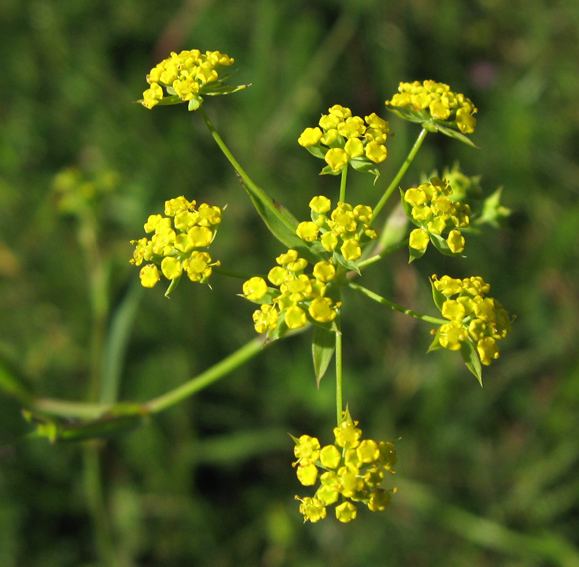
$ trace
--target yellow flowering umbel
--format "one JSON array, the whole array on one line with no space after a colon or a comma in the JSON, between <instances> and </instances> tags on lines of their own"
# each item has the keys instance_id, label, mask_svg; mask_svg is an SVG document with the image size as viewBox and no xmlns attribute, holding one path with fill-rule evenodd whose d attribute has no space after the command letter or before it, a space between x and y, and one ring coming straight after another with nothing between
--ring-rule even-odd
<instances>
[{"instance_id":1,"label":"yellow flowering umbel","mask_svg":"<svg viewBox=\"0 0 579 567\"><path fill-rule=\"evenodd\" d=\"M314 265L309 275L305 273L310 266L306 260L300 257L296 250L291 249L276 258L276 265L269 271L267 278L272 288L264 278L256 276L245 281L243 285L243 297L262 306L253 313L255 331L275 338L286 329L294 330L302 328L310 322L317 324L328 324L335 320L341 304L328 294L330 284L336 278L336 269L332 263L322 260Z\"/></svg>"},{"instance_id":2,"label":"yellow flowering umbel","mask_svg":"<svg viewBox=\"0 0 579 567\"><path fill-rule=\"evenodd\" d=\"M386 144L389 128L388 122L373 113L365 118L354 116L349 108L337 104L328 109L328 114L322 115L319 121L319 126L306 128L298 138L298 143L316 157L324 159L327 164L320 173L337 175L349 164L355 169L361 171L367 171L377 176L378 172L375 166L385 160L388 154Z\"/></svg>"},{"instance_id":3,"label":"yellow flowering umbel","mask_svg":"<svg viewBox=\"0 0 579 567\"><path fill-rule=\"evenodd\" d=\"M446 275L439 278L435 274L431 278L434 300L443 317L449 321L434 332L435 337L430 350L440 347L455 351L461 350L468 366L473 364L472 356L476 355L482 364L488 366L500 356L497 342L505 338L510 330L510 317L502 305L494 298L486 296L490 291L490 285L480 276L457 279Z\"/></svg>"},{"instance_id":4,"label":"yellow flowering umbel","mask_svg":"<svg viewBox=\"0 0 579 567\"><path fill-rule=\"evenodd\" d=\"M409 238L410 261L423 256L430 241L434 244L438 250L444 254L459 254L464 251L465 241L460 229L468 227L470 223L470 208L468 204L452 200L452 189L448 182L435 177L428 182L410 188L403 192L403 205L407 214L411 220L418 228L411 231Z\"/></svg>"},{"instance_id":5,"label":"yellow flowering umbel","mask_svg":"<svg viewBox=\"0 0 579 567\"><path fill-rule=\"evenodd\" d=\"M309 204L312 220L299 223L296 233L303 241L310 243L319 242L322 249L320 253L325 255L334 262L351 269L351 263L359 259L362 254L362 245L370 239L375 239L377 235L375 231L369 227L373 211L370 206L360 204L355 206L340 201L332 211L332 201L324 196L319 195L312 198Z\"/></svg>"},{"instance_id":6,"label":"yellow flowering umbel","mask_svg":"<svg viewBox=\"0 0 579 567\"><path fill-rule=\"evenodd\" d=\"M389 100L385 101L386 106L402 118L408 120L419 123L428 131L439 131L445 134L469 142L466 137L459 134L472 134L476 126L476 119L473 115L478 111L471 100L461 93L454 93L447 84L437 82L430 80L425 81L403 82L399 84L398 92Z\"/></svg>"},{"instance_id":7,"label":"yellow flowering umbel","mask_svg":"<svg viewBox=\"0 0 579 567\"><path fill-rule=\"evenodd\" d=\"M205 283L211 275L213 267L220 265L220 261L214 261L207 250L215 237L218 225L220 224L222 211L220 207L203 203L198 206L195 201L188 201L183 195L165 202L164 215L158 214L150 215L144 226L144 231L151 236L131 241L135 248L130 262L137 267L145 263L140 271L141 282L144 287L153 288L163 275L167 280L173 281L179 279L184 271L192 282Z\"/></svg>"},{"instance_id":8,"label":"yellow flowering umbel","mask_svg":"<svg viewBox=\"0 0 579 567\"><path fill-rule=\"evenodd\" d=\"M147 75L147 81L150 86L143 93L143 97L140 102L145 108L150 109L159 104L166 105L187 102L189 111L197 110L203 102L203 95L213 96L232 93L247 87L248 85L229 86L225 82L227 77L220 76L221 68L232 66L235 60L228 55L217 51L206 51L194 50L184 50L179 53L172 52L169 57L157 64Z\"/></svg>"},{"instance_id":9,"label":"yellow flowering umbel","mask_svg":"<svg viewBox=\"0 0 579 567\"><path fill-rule=\"evenodd\" d=\"M294 454L298 461L293 462L299 482L304 486L318 486L313 496L295 497L300 502L299 509L305 521L316 522L325 518L327 514L327 507L335 505L334 512L337 519L345 524L357 518L358 505L363 505L373 512L385 510L397 488L384 488L384 480L395 473L396 454L394 445L390 442L363 439L361 429L357 428L358 422L353 420L347 410L343 415L340 425L333 430L335 443L322 447L317 438L305 434L295 439Z\"/></svg>"}]
</instances>

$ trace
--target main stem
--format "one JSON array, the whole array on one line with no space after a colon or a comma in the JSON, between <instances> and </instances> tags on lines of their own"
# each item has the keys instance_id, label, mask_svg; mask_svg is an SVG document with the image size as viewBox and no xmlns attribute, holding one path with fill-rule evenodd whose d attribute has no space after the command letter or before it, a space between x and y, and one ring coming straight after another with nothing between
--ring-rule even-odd
<instances>
[{"instance_id":1,"label":"main stem","mask_svg":"<svg viewBox=\"0 0 579 567\"><path fill-rule=\"evenodd\" d=\"M335 332L335 357L336 379L336 411L337 425L339 426L341 422L343 413L343 364L342 341L342 336L341 325L339 325Z\"/></svg>"},{"instance_id":2,"label":"main stem","mask_svg":"<svg viewBox=\"0 0 579 567\"><path fill-rule=\"evenodd\" d=\"M348 171L348 166L346 163L346 165L342 170L341 175L340 186L339 201L343 203L344 201L345 203L346 195L346 191Z\"/></svg>"},{"instance_id":3,"label":"main stem","mask_svg":"<svg viewBox=\"0 0 579 567\"><path fill-rule=\"evenodd\" d=\"M217 381L263 351L263 349L271 343L264 343L263 339L259 337L252 340L236 351L193 379L170 391L150 401L143 407L151 413L158 413L179 402Z\"/></svg>"},{"instance_id":4,"label":"main stem","mask_svg":"<svg viewBox=\"0 0 579 567\"><path fill-rule=\"evenodd\" d=\"M401 166L395 177L394 177L381 198L375 207L370 221L370 225L375 220L387 202L393 192L397 189L400 182L403 177L415 158L427 134L427 130L422 128L414 144L405 160Z\"/></svg>"},{"instance_id":5,"label":"main stem","mask_svg":"<svg viewBox=\"0 0 579 567\"><path fill-rule=\"evenodd\" d=\"M408 309L399 304L387 299L364 287L358 284L350 283L349 287L354 290L357 291L378 303L386 306L393 310L395 310L412 317L432 324L439 325L448 323L448 320L434 317L416 312L410 309Z\"/></svg>"}]
</instances>

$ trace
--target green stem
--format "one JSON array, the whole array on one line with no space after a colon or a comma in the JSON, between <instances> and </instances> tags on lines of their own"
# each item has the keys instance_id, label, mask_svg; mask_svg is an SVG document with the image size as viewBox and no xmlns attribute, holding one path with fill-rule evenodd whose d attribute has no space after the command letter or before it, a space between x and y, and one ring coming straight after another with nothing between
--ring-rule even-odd
<instances>
[{"instance_id":1,"label":"green stem","mask_svg":"<svg viewBox=\"0 0 579 567\"><path fill-rule=\"evenodd\" d=\"M414 144L405 160L396 175L392 180L374 209L370 222L370 224L374 221L381 211L392 194L398 187L399 183L416 156L427 134L427 130L422 128Z\"/></svg>"},{"instance_id":2,"label":"green stem","mask_svg":"<svg viewBox=\"0 0 579 567\"><path fill-rule=\"evenodd\" d=\"M84 447L84 476L85 490L95 529L95 535L97 551L101 565L116 565L116 556L104 498L100 459L98 448L93 442Z\"/></svg>"},{"instance_id":3,"label":"green stem","mask_svg":"<svg viewBox=\"0 0 579 567\"><path fill-rule=\"evenodd\" d=\"M341 176L340 185L339 202L340 202L344 203L346 198L346 191L348 171L348 166L346 163L346 166L342 169Z\"/></svg>"},{"instance_id":4,"label":"green stem","mask_svg":"<svg viewBox=\"0 0 579 567\"><path fill-rule=\"evenodd\" d=\"M343 413L343 364L342 341L342 336L341 325L339 325L335 332L335 357L336 379L336 403L337 425L339 426L341 422Z\"/></svg>"},{"instance_id":5,"label":"green stem","mask_svg":"<svg viewBox=\"0 0 579 567\"><path fill-rule=\"evenodd\" d=\"M280 214L278 208L272 198L260 187L254 182L234 156L223 140L205 111L202 106L199 110L212 137L222 152L241 179L244 187L252 200L256 197L270 212L274 216L289 229L293 234L297 225L297 219L294 225Z\"/></svg>"},{"instance_id":6,"label":"green stem","mask_svg":"<svg viewBox=\"0 0 579 567\"><path fill-rule=\"evenodd\" d=\"M213 267L213 273L232 278L246 280L250 278L251 276L247 274L242 274L242 273L226 269L219 267Z\"/></svg>"},{"instance_id":7,"label":"green stem","mask_svg":"<svg viewBox=\"0 0 579 567\"><path fill-rule=\"evenodd\" d=\"M74 402L64 400L45 398L37 399L31 402L28 407L33 411L56 417L93 420L106 416L113 416L118 415L124 417L131 415L145 415L149 413L158 413L174 405L214 383L257 355L274 342L264 342L263 338L259 337L250 341L232 353L227 357L193 378L156 398L143 403L122 402L114 404L105 404Z\"/></svg>"},{"instance_id":8,"label":"green stem","mask_svg":"<svg viewBox=\"0 0 579 567\"><path fill-rule=\"evenodd\" d=\"M386 256L393 252L402 248L406 246L406 241L401 241L384 248L381 252L370 257L357 263L357 267L361 270L380 261Z\"/></svg>"},{"instance_id":9,"label":"green stem","mask_svg":"<svg viewBox=\"0 0 579 567\"><path fill-rule=\"evenodd\" d=\"M225 376L262 352L270 343L265 343L261 337L252 340L204 372L178 387L148 402L145 406L148 411L154 414L158 413L178 403L212 384Z\"/></svg>"},{"instance_id":10,"label":"green stem","mask_svg":"<svg viewBox=\"0 0 579 567\"><path fill-rule=\"evenodd\" d=\"M361 293L374 301L383 305L419 320L421 320L432 324L439 325L448 323L448 321L444 319L438 318L423 314L418 313L412 310L406 308L377 294L374 292L364 287L354 283L349 283L350 288Z\"/></svg>"}]
</instances>

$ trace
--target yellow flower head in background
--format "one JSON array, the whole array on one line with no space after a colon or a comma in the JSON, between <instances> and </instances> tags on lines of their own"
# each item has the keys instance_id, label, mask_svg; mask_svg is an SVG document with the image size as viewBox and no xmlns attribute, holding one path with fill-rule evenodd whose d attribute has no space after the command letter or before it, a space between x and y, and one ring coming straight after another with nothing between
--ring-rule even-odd
<instances>
[{"instance_id":1,"label":"yellow flower head in background","mask_svg":"<svg viewBox=\"0 0 579 567\"><path fill-rule=\"evenodd\" d=\"M389 100L385 101L386 106L402 118L415 122L421 123L428 131L439 131L454 138L457 130L462 134L472 134L475 130L477 108L471 100L461 93L454 93L448 85L430 80L425 81L403 82L399 84L398 92ZM465 141L465 136L460 136L461 141Z\"/></svg>"},{"instance_id":2,"label":"yellow flower head in background","mask_svg":"<svg viewBox=\"0 0 579 567\"><path fill-rule=\"evenodd\" d=\"M178 280L184 272L192 282L205 283L211 275L213 267L220 265L219 261L214 261L207 250L215 237L217 228L221 221L222 209L216 206L203 203L197 206L196 201L188 201L185 197L181 196L165 202L164 215L158 214L150 215L144 226L144 231L151 236L131 241L135 248L130 263L138 267L144 264L140 272L141 283L145 287L154 287L163 276L170 281Z\"/></svg>"},{"instance_id":3,"label":"yellow flower head in background","mask_svg":"<svg viewBox=\"0 0 579 567\"><path fill-rule=\"evenodd\" d=\"M235 60L228 55L217 51L202 51L195 49L182 51L178 53L172 52L170 56L154 66L146 77L150 87L143 92L141 103L145 108L150 109L159 104L176 104L187 101L189 111L197 110L203 102L203 95L213 96L227 94L246 88L248 85L228 86L225 81L227 77L222 75L222 69L232 66Z\"/></svg>"},{"instance_id":4,"label":"yellow flower head in background","mask_svg":"<svg viewBox=\"0 0 579 567\"><path fill-rule=\"evenodd\" d=\"M296 496L296 500L300 501L299 510L305 521L316 522L327 517L327 507L335 505L334 513L339 522L347 523L357 518L359 504L374 512L386 510L392 495L396 493L396 488L384 488L384 481L395 473L396 453L394 445L390 442L363 439L361 431L346 409L339 426L334 428L334 444L322 446L317 438L305 434L295 439L294 454L297 460L293 464L299 482L304 486L318 486L313 496L302 497Z\"/></svg>"},{"instance_id":5,"label":"yellow flower head in background","mask_svg":"<svg viewBox=\"0 0 579 567\"><path fill-rule=\"evenodd\" d=\"M431 278L435 301L442 315L449 322L442 325L435 332L435 337L431 349L441 347L449 350L458 351L464 346L474 347L481 363L487 366L499 357L498 341L503 340L507 335L510 329L510 317L502 305L495 299L486 295L490 292L490 285L480 276L469 277L462 279L457 279L446 275L439 278L435 274Z\"/></svg>"},{"instance_id":6,"label":"yellow flower head in background","mask_svg":"<svg viewBox=\"0 0 579 567\"><path fill-rule=\"evenodd\" d=\"M386 159L388 154L386 144L389 128L388 122L373 113L365 118L354 116L349 108L337 104L328 109L328 114L322 115L317 126L306 128L298 138L298 143L316 157L324 159L327 165L320 173L337 175L349 164L356 170L370 172L377 176L376 165L381 163Z\"/></svg>"}]
</instances>

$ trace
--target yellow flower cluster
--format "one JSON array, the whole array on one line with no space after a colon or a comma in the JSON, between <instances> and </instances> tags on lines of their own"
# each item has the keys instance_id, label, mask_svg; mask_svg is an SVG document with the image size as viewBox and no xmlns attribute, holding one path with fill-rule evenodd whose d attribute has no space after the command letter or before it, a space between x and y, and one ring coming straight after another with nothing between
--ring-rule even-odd
<instances>
[{"instance_id":1,"label":"yellow flower cluster","mask_svg":"<svg viewBox=\"0 0 579 567\"><path fill-rule=\"evenodd\" d=\"M303 240L310 243L319 241L325 252L332 254L340 262L339 254L348 262L358 260L362 254L361 244L368 239L375 239L377 235L375 231L369 227L373 211L372 208L366 205L353 206L347 203L339 202L332 211L332 201L324 196L314 196L309 203L311 211L311 221L300 222L295 233Z\"/></svg>"},{"instance_id":2,"label":"yellow flower cluster","mask_svg":"<svg viewBox=\"0 0 579 567\"><path fill-rule=\"evenodd\" d=\"M346 410L339 426L333 429L335 443L321 447L318 439L304 434L295 440L294 454L297 460L294 464L299 482L305 486L314 486L319 479L319 485L313 497L295 497L300 502L299 509L305 521L316 522L325 518L327 514L327 507L335 504L335 516L341 522L346 523L356 519L358 511L357 503L364 504L371 512L384 511L389 504L392 495L396 492L395 488L387 489L383 487L383 482L387 475L393 475L396 458L395 448L393 443L362 438L362 432Z\"/></svg>"},{"instance_id":3,"label":"yellow flower cluster","mask_svg":"<svg viewBox=\"0 0 579 567\"><path fill-rule=\"evenodd\" d=\"M203 203L198 206L195 201L188 201L185 197L181 196L165 202L164 215L158 214L150 215L144 226L144 231L152 236L131 241L135 248L130 262L137 267L146 262L139 273L143 287L152 288L159 282L161 274L170 281L179 279L184 271L192 282L205 283L212 273L212 268L219 265L219 261L214 261L206 250L214 239L218 225L220 224L222 211L219 207Z\"/></svg>"},{"instance_id":4,"label":"yellow flower cluster","mask_svg":"<svg viewBox=\"0 0 579 567\"><path fill-rule=\"evenodd\" d=\"M178 101L189 102L189 110L196 110L202 103L201 95L209 91L209 85L217 83L219 79L218 68L230 66L234 63L234 59L218 51L205 51L195 50L184 50L179 53L172 52L169 57L163 60L152 69L146 77L150 87L143 92L143 98L140 102L144 107L151 109L167 96L174 97Z\"/></svg>"},{"instance_id":5,"label":"yellow flower cluster","mask_svg":"<svg viewBox=\"0 0 579 567\"><path fill-rule=\"evenodd\" d=\"M264 278L256 276L245 281L243 285L243 296L252 302L261 303L261 307L252 314L256 332L263 334L271 334L283 324L290 330L300 329L308 324L308 315L312 322L320 324L331 323L336 317L341 304L327 295L329 284L335 279L336 270L333 264L324 260L317 262L313 267L311 275L304 273L309 265L305 259L300 257L296 250L291 249L276 258L276 265L269 271L267 278L274 287L270 287Z\"/></svg>"},{"instance_id":6,"label":"yellow flower cluster","mask_svg":"<svg viewBox=\"0 0 579 567\"><path fill-rule=\"evenodd\" d=\"M470 208L468 204L452 200L452 188L447 181L432 177L430 181L408 189L404 193L403 199L406 210L414 224L420 227L411 231L409 239L409 247L421 255L425 252L431 239L439 249L448 250L454 254L463 252L465 245L465 240L460 229L468 226L470 222Z\"/></svg>"},{"instance_id":7,"label":"yellow flower cluster","mask_svg":"<svg viewBox=\"0 0 579 567\"><path fill-rule=\"evenodd\" d=\"M328 114L323 115L319 121L319 127L306 128L299 137L298 143L309 150L314 156L322 158L326 161L327 167L322 173L338 173L349 164L356 169L365 170L384 161L387 156L386 142L389 131L389 123L373 113L363 119L358 116L353 116L349 108L337 104L328 109Z\"/></svg>"},{"instance_id":8,"label":"yellow flower cluster","mask_svg":"<svg viewBox=\"0 0 579 567\"><path fill-rule=\"evenodd\" d=\"M453 93L448 85L430 80L426 80L422 82L417 81L411 82L401 82L398 87L399 92L394 95L391 100L385 101L386 105L397 109L408 110L416 114L418 119L425 121L431 119L435 121L440 121L444 124L455 126L464 134L470 134L474 132L476 125L475 113L477 109L471 100L461 93Z\"/></svg>"},{"instance_id":9,"label":"yellow flower cluster","mask_svg":"<svg viewBox=\"0 0 579 567\"><path fill-rule=\"evenodd\" d=\"M434 274L431 279L434 289L442 295L440 309L444 318L450 320L436 331L435 344L447 349L456 351L460 349L463 343L470 342L475 346L482 365L489 365L500 356L496 341L504 339L510 330L510 319L506 310L495 298L485 296L490 292L490 285L480 276L457 279L445 275L439 279Z\"/></svg>"}]
</instances>

